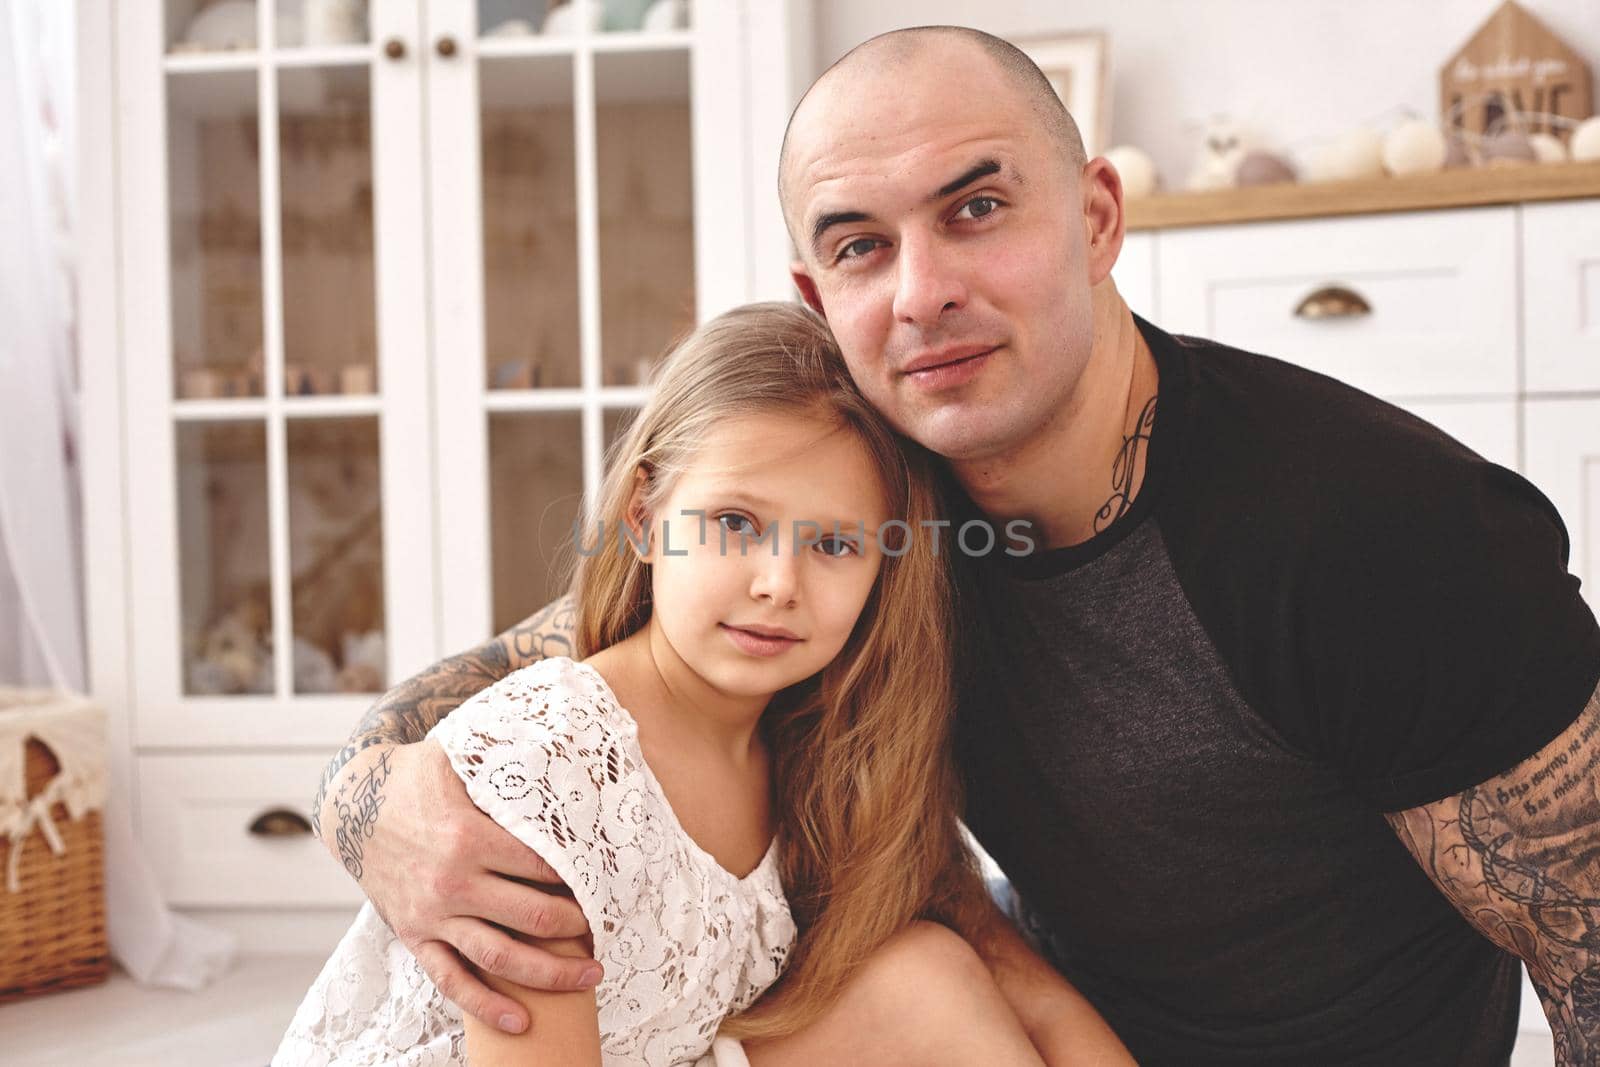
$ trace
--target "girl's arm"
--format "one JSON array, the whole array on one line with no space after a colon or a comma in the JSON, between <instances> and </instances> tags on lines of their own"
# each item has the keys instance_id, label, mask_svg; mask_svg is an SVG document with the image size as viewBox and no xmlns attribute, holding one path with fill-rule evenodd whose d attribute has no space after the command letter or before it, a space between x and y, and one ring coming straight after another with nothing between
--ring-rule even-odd
<instances>
[{"instance_id":1,"label":"girl's arm","mask_svg":"<svg viewBox=\"0 0 1600 1067\"><path fill-rule=\"evenodd\" d=\"M602 1067L596 998L592 989L573 992L549 992L512 984L492 974L479 972L478 976L497 992L512 998L527 1011L531 1025L519 1035L508 1034L469 1015L465 1016L467 1058L472 1067ZM529 941L556 955L588 959L591 951L584 938Z\"/></svg>"},{"instance_id":2,"label":"girl's arm","mask_svg":"<svg viewBox=\"0 0 1600 1067\"><path fill-rule=\"evenodd\" d=\"M433 982L464 1012L492 1025L510 1015L521 1025L523 1006L489 989L477 975L485 968L520 982L542 978L550 986L575 990L586 983L587 959L557 960L539 949L508 942L499 931L536 912L547 920L525 934L548 937L579 935L586 927L581 911L567 898L534 886L560 880L541 858L476 810L439 748L420 743L432 727L469 698L517 670L544 658L571 654L576 605L566 595L484 645L438 663L391 690L367 712L345 746L327 766L311 809L313 830L356 881Z\"/></svg>"},{"instance_id":3,"label":"girl's arm","mask_svg":"<svg viewBox=\"0 0 1600 1067\"><path fill-rule=\"evenodd\" d=\"M1063 977L1028 945L1008 918L996 907L984 943L979 949L1004 997L1023 1023L1026 1032L1049 1067L1136 1067L1136 1061L1097 1010Z\"/></svg>"}]
</instances>

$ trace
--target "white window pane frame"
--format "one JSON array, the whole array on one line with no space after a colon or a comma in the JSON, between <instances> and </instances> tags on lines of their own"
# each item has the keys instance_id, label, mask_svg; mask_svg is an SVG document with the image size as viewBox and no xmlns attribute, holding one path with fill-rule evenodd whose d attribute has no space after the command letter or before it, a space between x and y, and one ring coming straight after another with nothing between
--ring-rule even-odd
<instances>
[{"instance_id":1,"label":"white window pane frame","mask_svg":"<svg viewBox=\"0 0 1600 1067\"><path fill-rule=\"evenodd\" d=\"M133 673L134 739L140 746L165 748L291 746L327 747L339 743L372 699L370 695L294 696L288 498L287 419L375 415L379 422L388 680L394 682L438 657L432 499L417 483L415 472L432 470L431 415L427 390L426 267L424 236L416 221L423 213L421 82L416 65L421 9L412 3L373 5L372 45L280 50L273 48L275 4L264 0L257 6L259 50L215 55L164 55L164 5L122 4L117 9L118 76L124 112L118 148L124 173L119 208L126 237L120 251L128 428L129 658ZM380 395L374 397L285 397L283 392L282 275L278 101L279 72L289 67L364 65L371 70L372 142ZM264 396L234 401L174 401L166 95L170 79L227 76L243 69L255 74L259 140ZM184 688L175 433L180 423L249 419L265 426L270 594L275 691L271 696L187 696ZM391 37L408 42L407 61L392 61L378 49Z\"/></svg>"},{"instance_id":2,"label":"white window pane frame","mask_svg":"<svg viewBox=\"0 0 1600 1067\"><path fill-rule=\"evenodd\" d=\"M596 56L622 52L687 51L689 58L695 245L696 314L699 322L756 297L761 284L775 289L772 269L759 278L753 266L757 228L750 204L775 200L775 180L754 191L752 106L760 107L762 122L781 131L790 101L788 88L752 90L751 78L762 58L747 54L752 17L768 37L765 56L786 54L790 21L752 15L769 0L693 0L690 29L668 33L581 33L565 38L479 39L475 2L428 4L428 49L447 36L456 43L455 55L431 67L426 102L429 126L435 365L440 633L447 652L479 644L490 636L492 613L488 430L490 412L580 412L583 488L591 500L603 476L604 420L606 411L641 406L649 389L602 386L601 283L596 146ZM532 61L551 56L571 57L577 218L580 386L575 389L489 390L483 368L485 334L479 61ZM770 212L763 220L766 251L776 244ZM793 80L788 64L778 63L775 76ZM761 169L760 180L776 175L776 147L769 173ZM783 12L802 5L776 0Z\"/></svg>"}]
</instances>

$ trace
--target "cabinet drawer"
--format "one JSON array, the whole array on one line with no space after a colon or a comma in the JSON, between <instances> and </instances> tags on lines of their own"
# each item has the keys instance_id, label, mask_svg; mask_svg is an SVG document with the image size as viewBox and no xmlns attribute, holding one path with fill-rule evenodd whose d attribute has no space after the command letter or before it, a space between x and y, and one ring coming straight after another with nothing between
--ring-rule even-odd
<instances>
[{"instance_id":1,"label":"cabinet drawer","mask_svg":"<svg viewBox=\"0 0 1600 1067\"><path fill-rule=\"evenodd\" d=\"M1546 204L1530 204L1523 207L1523 274L1526 387L1531 392L1600 391L1600 201L1586 200Z\"/></svg>"},{"instance_id":2,"label":"cabinet drawer","mask_svg":"<svg viewBox=\"0 0 1600 1067\"><path fill-rule=\"evenodd\" d=\"M311 835L265 836L250 833L251 822L264 813L278 808L308 817L310 801L327 757L322 753L286 755L146 755L138 758L141 836L147 853L171 903L198 906L331 906L358 903L363 897L353 880Z\"/></svg>"},{"instance_id":3,"label":"cabinet drawer","mask_svg":"<svg viewBox=\"0 0 1600 1067\"><path fill-rule=\"evenodd\" d=\"M1582 590L1591 608L1600 615L1600 399L1537 399L1528 401L1525 410L1525 436L1526 476L1551 500L1563 518L1571 543L1568 570L1582 580Z\"/></svg>"},{"instance_id":4,"label":"cabinet drawer","mask_svg":"<svg viewBox=\"0 0 1600 1067\"><path fill-rule=\"evenodd\" d=\"M1384 397L1508 397L1518 392L1515 208L1492 208L1204 228L1160 235L1160 304L1163 326L1298 363ZM1335 286L1358 294L1371 309L1362 316L1311 318L1295 312L1310 295Z\"/></svg>"}]
</instances>

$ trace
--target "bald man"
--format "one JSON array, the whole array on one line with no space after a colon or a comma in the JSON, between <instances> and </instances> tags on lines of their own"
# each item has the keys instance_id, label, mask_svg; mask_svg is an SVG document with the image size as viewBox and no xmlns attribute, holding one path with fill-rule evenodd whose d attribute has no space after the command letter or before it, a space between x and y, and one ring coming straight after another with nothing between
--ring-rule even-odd
<instances>
[{"instance_id":1,"label":"bald man","mask_svg":"<svg viewBox=\"0 0 1600 1067\"><path fill-rule=\"evenodd\" d=\"M1166 333L1132 315L1110 279L1125 233L1120 179L1105 159L1087 160L1073 122L1037 69L1011 45L972 30L927 28L886 34L855 49L816 81L792 116L780 166L780 196L797 255L792 276L804 300L828 320L860 389L901 432L947 459L951 517L1032 522L1038 552L953 556L967 609L958 755L968 782L968 825L1008 874L1033 944L1097 1007L1143 1064L1504 1064L1515 1039L1521 961L1544 999L1561 1063L1600 1059L1600 695L1600 631L1566 569L1567 533L1537 489L1414 418L1338 383L1265 357ZM524 986L568 989L593 980L588 961L557 958L507 940L484 920L549 938L584 932L573 903L501 876L550 882L554 875L475 812L443 759L412 758L415 740L471 693L544 655L570 653L570 604L558 602L493 641L409 680L376 706L328 770L334 790L380 768L381 817L350 826L319 796L320 831L448 996L477 1017L523 1025L518 1006L473 979L461 956Z\"/></svg>"}]
</instances>

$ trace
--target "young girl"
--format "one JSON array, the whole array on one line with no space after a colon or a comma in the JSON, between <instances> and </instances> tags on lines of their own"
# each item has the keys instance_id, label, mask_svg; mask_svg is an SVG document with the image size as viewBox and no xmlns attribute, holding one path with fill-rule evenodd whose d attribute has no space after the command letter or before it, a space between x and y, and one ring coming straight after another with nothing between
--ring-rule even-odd
<instances>
[{"instance_id":1,"label":"young girl","mask_svg":"<svg viewBox=\"0 0 1600 1067\"><path fill-rule=\"evenodd\" d=\"M586 914L593 941L546 945L600 961L606 974L595 991L548 993L496 984L528 1005L533 1026L517 1037L462 1020L368 903L297 1011L275 1063L519 1064L779 1067L788 1063L1043 1063L1027 1028L1005 997L976 952L996 932L995 913L958 824L958 785L949 750L951 607L945 564L926 531L938 514L928 456L896 438L856 391L823 323L796 305L741 308L706 324L669 354L650 401L615 448L597 505L582 531L574 583L579 661L554 657L514 673L462 705L431 731L476 803L556 869ZM1053 978L1051 1017L1080 1026L1069 1047L1089 1062L1129 1062L1115 1038L1065 983Z\"/></svg>"}]
</instances>

